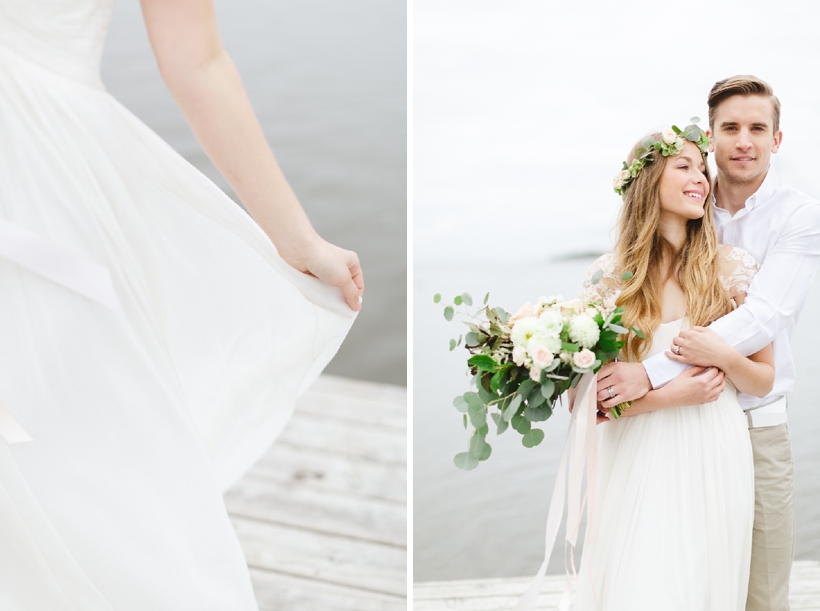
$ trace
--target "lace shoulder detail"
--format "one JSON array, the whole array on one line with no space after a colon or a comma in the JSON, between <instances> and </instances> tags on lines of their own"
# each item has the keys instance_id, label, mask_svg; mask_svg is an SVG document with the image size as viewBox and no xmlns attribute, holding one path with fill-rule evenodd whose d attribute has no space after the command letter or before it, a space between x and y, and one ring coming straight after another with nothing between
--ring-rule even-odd
<instances>
[{"instance_id":1,"label":"lace shoulder detail","mask_svg":"<svg viewBox=\"0 0 820 611\"><path fill-rule=\"evenodd\" d=\"M601 256L589 267L586 273L583 284L583 291L596 293L600 299L610 298L615 299L621 292L620 267L617 262L613 253L609 253ZM603 272L598 283L592 284L592 278L599 271Z\"/></svg>"},{"instance_id":2,"label":"lace shoulder detail","mask_svg":"<svg viewBox=\"0 0 820 611\"><path fill-rule=\"evenodd\" d=\"M745 294L748 290L752 279L759 269L756 261L749 252L741 248L727 245L719 245L719 260L718 269L719 277L724 287L732 298Z\"/></svg>"}]
</instances>

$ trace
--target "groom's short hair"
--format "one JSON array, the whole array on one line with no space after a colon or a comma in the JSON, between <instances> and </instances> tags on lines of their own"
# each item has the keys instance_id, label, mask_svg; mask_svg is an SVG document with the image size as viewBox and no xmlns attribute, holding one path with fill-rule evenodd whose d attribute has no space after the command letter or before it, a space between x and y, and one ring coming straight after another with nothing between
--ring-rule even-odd
<instances>
[{"instance_id":1,"label":"groom's short hair","mask_svg":"<svg viewBox=\"0 0 820 611\"><path fill-rule=\"evenodd\" d=\"M775 134L779 131L780 111L780 102L774 94L771 86L763 80L751 75L737 75L717 82L710 91L707 102L709 109L709 121L710 129L714 131L714 117L717 108L721 102L730 97L737 95L758 95L770 98L773 106L773 130Z\"/></svg>"}]
</instances>

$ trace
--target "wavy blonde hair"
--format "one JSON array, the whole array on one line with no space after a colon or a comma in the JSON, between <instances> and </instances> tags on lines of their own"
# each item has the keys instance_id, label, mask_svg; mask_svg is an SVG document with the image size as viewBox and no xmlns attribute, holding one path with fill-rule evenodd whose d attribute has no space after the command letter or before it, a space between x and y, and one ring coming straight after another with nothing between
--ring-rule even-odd
<instances>
[{"instance_id":1,"label":"wavy blonde hair","mask_svg":"<svg viewBox=\"0 0 820 611\"><path fill-rule=\"evenodd\" d=\"M622 282L622 290L616 305L625 306L624 322L640 330L646 339L629 333L624 348L627 357L636 361L644 358L652 343L653 331L661 324L663 287L668 278L675 278L685 294L687 315L692 326L705 326L732 310L730 298L718 276L718 242L708 198L704 198L704 214L702 218L687 221L687 238L679 251L659 233L659 223L661 215L660 198L660 180L669 159L655 150L652 162L645 166L623 195L624 204L619 219L619 233L615 248L615 255L623 272L632 272L632 278ZM627 162L628 166L634 158L640 142L633 147ZM663 276L662 267L665 260L670 262L667 275ZM661 139L661 134L652 134L656 141ZM707 164L706 179L710 180Z\"/></svg>"}]
</instances>

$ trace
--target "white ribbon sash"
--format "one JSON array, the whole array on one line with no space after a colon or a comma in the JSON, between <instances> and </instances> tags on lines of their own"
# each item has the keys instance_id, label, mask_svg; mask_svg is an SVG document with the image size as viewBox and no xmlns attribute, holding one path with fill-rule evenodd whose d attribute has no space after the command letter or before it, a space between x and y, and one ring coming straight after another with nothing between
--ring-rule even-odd
<instances>
[{"instance_id":1,"label":"white ribbon sash","mask_svg":"<svg viewBox=\"0 0 820 611\"><path fill-rule=\"evenodd\" d=\"M16 224L0 219L0 256L12 261L27 269L110 308L119 309L119 304L108 268L66 247L51 241Z\"/></svg>"},{"instance_id":2,"label":"white ribbon sash","mask_svg":"<svg viewBox=\"0 0 820 611\"><path fill-rule=\"evenodd\" d=\"M597 374L587 373L582 376L577 388L577 393L569 423L565 445L558 471L547 518L545 541L545 559L528 590L517 603L513 611L533 611L535 607L561 521L565 497L566 466L569 455L569 473L567 499L566 541L574 549L582 516L583 502L587 505L588 525L588 542L595 536L589 529L593 523L592 514L594 506L595 474L597 464L596 425L596 404ZM568 611L572 596L572 577L568 574L564 593L558 607L559 611ZM587 488L582 502L581 486L584 463L587 469ZM570 454L570 437L572 441ZM573 561L573 574L575 569Z\"/></svg>"},{"instance_id":3,"label":"white ribbon sash","mask_svg":"<svg viewBox=\"0 0 820 611\"><path fill-rule=\"evenodd\" d=\"M0 256L5 258L37 274L110 308L119 309L119 303L108 268L66 247L53 242L16 224L0 219ZM0 404L0 436L9 444L21 443L33 440L13 417L7 409Z\"/></svg>"}]
</instances>

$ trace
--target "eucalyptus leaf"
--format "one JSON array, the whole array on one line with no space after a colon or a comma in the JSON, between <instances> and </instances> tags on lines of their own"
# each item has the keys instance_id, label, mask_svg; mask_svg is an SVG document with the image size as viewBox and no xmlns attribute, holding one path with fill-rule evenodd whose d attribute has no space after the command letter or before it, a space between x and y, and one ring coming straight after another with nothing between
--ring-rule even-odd
<instances>
[{"instance_id":1,"label":"eucalyptus leaf","mask_svg":"<svg viewBox=\"0 0 820 611\"><path fill-rule=\"evenodd\" d=\"M512 399L507 407L503 411L503 417L505 421L509 422L515 415L523 400L520 394L516 394Z\"/></svg>"},{"instance_id":2,"label":"eucalyptus leaf","mask_svg":"<svg viewBox=\"0 0 820 611\"><path fill-rule=\"evenodd\" d=\"M478 406L471 403L468 408L468 413L471 423L476 429L480 428L486 424L487 411L484 405Z\"/></svg>"},{"instance_id":3,"label":"eucalyptus leaf","mask_svg":"<svg viewBox=\"0 0 820 611\"><path fill-rule=\"evenodd\" d=\"M690 122L693 124L699 123L701 119L699 117L695 116L690 119Z\"/></svg>"},{"instance_id":4,"label":"eucalyptus leaf","mask_svg":"<svg viewBox=\"0 0 820 611\"><path fill-rule=\"evenodd\" d=\"M538 422L547 420L547 419L551 413L551 409L548 413L543 407L534 408L532 407L525 408L524 417L531 422Z\"/></svg>"},{"instance_id":5,"label":"eucalyptus leaf","mask_svg":"<svg viewBox=\"0 0 820 611\"><path fill-rule=\"evenodd\" d=\"M457 307L458 306L462 304L462 300L461 296L456 296L454 299L454 303Z\"/></svg>"},{"instance_id":6,"label":"eucalyptus leaf","mask_svg":"<svg viewBox=\"0 0 820 611\"><path fill-rule=\"evenodd\" d=\"M639 330L633 326L630 326L630 329L634 332L636 336L642 339L646 339L645 335Z\"/></svg>"},{"instance_id":7,"label":"eucalyptus leaf","mask_svg":"<svg viewBox=\"0 0 820 611\"><path fill-rule=\"evenodd\" d=\"M471 332L466 335L465 340L465 345L471 347L477 346L479 342L478 337L478 333L474 332Z\"/></svg>"},{"instance_id":8,"label":"eucalyptus leaf","mask_svg":"<svg viewBox=\"0 0 820 611\"><path fill-rule=\"evenodd\" d=\"M642 140L641 145L643 147L647 149L651 147L655 144L655 140L652 136L648 136Z\"/></svg>"},{"instance_id":9,"label":"eucalyptus leaf","mask_svg":"<svg viewBox=\"0 0 820 611\"><path fill-rule=\"evenodd\" d=\"M541 392L542 396L546 399L551 399L555 389L555 385L553 381L547 378L541 385Z\"/></svg>"},{"instance_id":10,"label":"eucalyptus leaf","mask_svg":"<svg viewBox=\"0 0 820 611\"><path fill-rule=\"evenodd\" d=\"M485 296L484 301L483 299L483 304L486 305L487 305L489 299L490 293L488 292Z\"/></svg>"},{"instance_id":11,"label":"eucalyptus leaf","mask_svg":"<svg viewBox=\"0 0 820 611\"><path fill-rule=\"evenodd\" d=\"M479 459L483 452L486 442L483 436L475 434L470 438L469 451L470 455L477 459Z\"/></svg>"},{"instance_id":12,"label":"eucalyptus leaf","mask_svg":"<svg viewBox=\"0 0 820 611\"><path fill-rule=\"evenodd\" d=\"M509 424L503 417L500 413L492 413L491 416L497 427L496 435L500 435L506 431L509 426Z\"/></svg>"},{"instance_id":13,"label":"eucalyptus leaf","mask_svg":"<svg viewBox=\"0 0 820 611\"><path fill-rule=\"evenodd\" d=\"M468 417L466 413L464 414L463 415L463 425L465 430L467 429L468 421Z\"/></svg>"},{"instance_id":14,"label":"eucalyptus leaf","mask_svg":"<svg viewBox=\"0 0 820 611\"><path fill-rule=\"evenodd\" d=\"M495 311L499 318L502 323L506 323L509 317L507 312L502 308L498 306L495 310Z\"/></svg>"},{"instance_id":15,"label":"eucalyptus leaf","mask_svg":"<svg viewBox=\"0 0 820 611\"><path fill-rule=\"evenodd\" d=\"M578 345L571 343L566 342L562 342L562 351L571 353L580 351L580 347Z\"/></svg>"},{"instance_id":16,"label":"eucalyptus leaf","mask_svg":"<svg viewBox=\"0 0 820 611\"><path fill-rule=\"evenodd\" d=\"M617 325L610 323L608 327L608 328L616 333L621 334L625 334L629 332L629 330L619 325Z\"/></svg>"},{"instance_id":17,"label":"eucalyptus leaf","mask_svg":"<svg viewBox=\"0 0 820 611\"><path fill-rule=\"evenodd\" d=\"M447 306L444 310L444 316L447 321L452 321L454 314L454 310L451 306Z\"/></svg>"},{"instance_id":18,"label":"eucalyptus leaf","mask_svg":"<svg viewBox=\"0 0 820 611\"><path fill-rule=\"evenodd\" d=\"M455 339L450 339L449 346L449 350L452 351L454 350L457 344Z\"/></svg>"},{"instance_id":19,"label":"eucalyptus leaf","mask_svg":"<svg viewBox=\"0 0 820 611\"><path fill-rule=\"evenodd\" d=\"M467 293L465 292L460 296L464 303L468 306L472 306L473 302L471 296Z\"/></svg>"},{"instance_id":20,"label":"eucalyptus leaf","mask_svg":"<svg viewBox=\"0 0 820 611\"><path fill-rule=\"evenodd\" d=\"M528 399L528 404L529 408L535 408L541 405L545 401L545 397L541 394L540 390L534 390L530 395Z\"/></svg>"},{"instance_id":21,"label":"eucalyptus leaf","mask_svg":"<svg viewBox=\"0 0 820 611\"><path fill-rule=\"evenodd\" d=\"M455 397L453 401L453 406L460 412L467 412L468 406L467 402L462 395L458 395L460 396Z\"/></svg>"},{"instance_id":22,"label":"eucalyptus leaf","mask_svg":"<svg viewBox=\"0 0 820 611\"><path fill-rule=\"evenodd\" d=\"M489 428L487 424L484 425L484 426L477 429L476 433L484 437L489 433Z\"/></svg>"},{"instance_id":23,"label":"eucalyptus leaf","mask_svg":"<svg viewBox=\"0 0 820 611\"><path fill-rule=\"evenodd\" d=\"M514 430L518 432L523 435L527 433L531 430L531 425L530 421L523 416L517 415L513 417L511 424Z\"/></svg>"},{"instance_id":24,"label":"eucalyptus leaf","mask_svg":"<svg viewBox=\"0 0 820 611\"><path fill-rule=\"evenodd\" d=\"M543 441L544 437L544 432L539 429L532 429L522 437L522 443L525 447L530 448L534 447L538 445Z\"/></svg>"},{"instance_id":25,"label":"eucalyptus leaf","mask_svg":"<svg viewBox=\"0 0 820 611\"><path fill-rule=\"evenodd\" d=\"M630 280L633 276L634 275L633 273L629 271L624 271L621 276L621 280L624 281Z\"/></svg>"},{"instance_id":26,"label":"eucalyptus leaf","mask_svg":"<svg viewBox=\"0 0 820 611\"><path fill-rule=\"evenodd\" d=\"M479 461L486 461L490 456L492 451L492 447L487 443L485 443L484 449L480 457L479 456Z\"/></svg>"},{"instance_id":27,"label":"eucalyptus leaf","mask_svg":"<svg viewBox=\"0 0 820 611\"><path fill-rule=\"evenodd\" d=\"M535 385L535 382L528 378L519 385L518 394L522 399L526 400L529 396Z\"/></svg>"},{"instance_id":28,"label":"eucalyptus leaf","mask_svg":"<svg viewBox=\"0 0 820 611\"><path fill-rule=\"evenodd\" d=\"M479 460L470 455L469 452L458 453L454 458L454 462L456 466L460 469L467 470L471 470L476 468L479 464Z\"/></svg>"},{"instance_id":29,"label":"eucalyptus leaf","mask_svg":"<svg viewBox=\"0 0 820 611\"><path fill-rule=\"evenodd\" d=\"M590 280L591 284L595 285L596 284L600 281L603 276L603 270L599 268L592 276Z\"/></svg>"}]
</instances>

